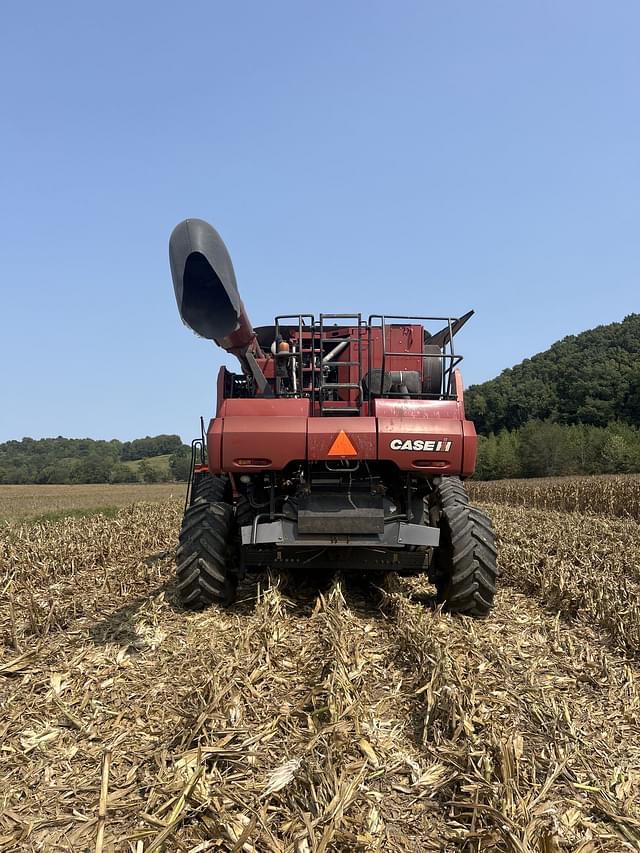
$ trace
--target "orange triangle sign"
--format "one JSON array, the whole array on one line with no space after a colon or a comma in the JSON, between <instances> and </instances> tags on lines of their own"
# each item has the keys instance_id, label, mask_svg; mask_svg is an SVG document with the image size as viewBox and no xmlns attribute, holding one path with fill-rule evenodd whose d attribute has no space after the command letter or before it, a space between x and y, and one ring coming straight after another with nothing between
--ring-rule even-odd
<instances>
[{"instance_id":1,"label":"orange triangle sign","mask_svg":"<svg viewBox=\"0 0 640 853\"><path fill-rule=\"evenodd\" d=\"M349 438L342 429L337 436L328 452L328 456L352 456L357 455L357 451Z\"/></svg>"}]
</instances>

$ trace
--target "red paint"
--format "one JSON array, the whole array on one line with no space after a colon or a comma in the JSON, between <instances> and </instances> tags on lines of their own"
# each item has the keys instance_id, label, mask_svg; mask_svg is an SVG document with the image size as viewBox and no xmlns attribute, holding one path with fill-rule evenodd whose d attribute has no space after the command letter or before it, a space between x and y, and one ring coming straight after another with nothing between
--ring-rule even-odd
<instances>
[{"instance_id":1,"label":"red paint","mask_svg":"<svg viewBox=\"0 0 640 853\"><path fill-rule=\"evenodd\" d=\"M472 475L475 469L477 453L477 437L475 427L472 421L463 421L464 438L462 463L460 472L462 476L467 477Z\"/></svg>"},{"instance_id":2,"label":"red paint","mask_svg":"<svg viewBox=\"0 0 640 853\"><path fill-rule=\"evenodd\" d=\"M378 417L378 458L393 461L403 470L417 470L445 474L460 473L463 454L463 434L461 421L453 418L442 418L428 419L415 417L412 405L408 402L408 410L404 418L397 413L392 417ZM412 450L392 449L391 443L416 439L432 442L436 445L440 442L444 447L450 442L449 450ZM430 466L429 461L436 461L441 464Z\"/></svg>"},{"instance_id":3,"label":"red paint","mask_svg":"<svg viewBox=\"0 0 640 853\"><path fill-rule=\"evenodd\" d=\"M457 406L456 401L377 401L377 418L362 417L326 418L307 417L299 400L231 400L223 406L224 417L212 419L208 433L209 467L212 473L240 471L281 470L290 462L305 460L322 461L337 457L330 451L343 430L360 459L393 461L401 470L415 470L424 473L470 475L474 471L477 443L475 429L471 421L435 415L438 407ZM434 443L426 449L413 450L393 449L391 443L410 439ZM271 410L270 414L247 414L255 403ZM273 414L273 408L283 403L285 412L298 410L296 414ZM259 459L261 464L247 465L246 459ZM345 452L336 458L355 458ZM394 403L390 406L380 406L379 403ZM451 413L445 409L440 415ZM431 417L423 417L427 411Z\"/></svg>"},{"instance_id":4,"label":"red paint","mask_svg":"<svg viewBox=\"0 0 640 853\"><path fill-rule=\"evenodd\" d=\"M282 470L290 461L306 459L306 428L309 405L309 400L260 398L256 399L236 399L226 400L221 408L221 417L215 420L222 423L221 471L240 471L248 473L261 470ZM271 460L270 464L251 466L239 464L234 460L256 458Z\"/></svg>"},{"instance_id":5,"label":"red paint","mask_svg":"<svg viewBox=\"0 0 640 853\"><path fill-rule=\"evenodd\" d=\"M210 421L207 433L207 456L209 465L209 469L212 474L217 474L222 473L222 444L223 422L222 418L215 418Z\"/></svg>"},{"instance_id":6,"label":"red paint","mask_svg":"<svg viewBox=\"0 0 640 853\"><path fill-rule=\"evenodd\" d=\"M310 404L308 399L285 399L261 397L262 398L241 398L225 400L220 409L220 418L253 416L266 417L307 417L310 413Z\"/></svg>"},{"instance_id":7,"label":"red paint","mask_svg":"<svg viewBox=\"0 0 640 853\"><path fill-rule=\"evenodd\" d=\"M431 400L377 399L373 401L374 414L379 418L383 418L387 420L412 418L418 420L461 419L460 405L457 400Z\"/></svg>"},{"instance_id":8,"label":"red paint","mask_svg":"<svg viewBox=\"0 0 640 853\"><path fill-rule=\"evenodd\" d=\"M377 459L377 446L376 423L374 418L360 417L332 417L312 418L307 420L308 442L308 458L312 461L318 461L336 459L330 452L332 446L341 431L346 433L357 452L357 459ZM344 458L354 458L345 456Z\"/></svg>"}]
</instances>

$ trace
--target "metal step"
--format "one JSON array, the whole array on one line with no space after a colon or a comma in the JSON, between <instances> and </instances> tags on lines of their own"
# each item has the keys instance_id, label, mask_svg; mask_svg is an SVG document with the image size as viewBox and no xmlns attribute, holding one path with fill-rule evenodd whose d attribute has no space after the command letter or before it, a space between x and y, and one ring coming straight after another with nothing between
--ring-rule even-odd
<instances>
[{"instance_id":1,"label":"metal step","mask_svg":"<svg viewBox=\"0 0 640 853\"><path fill-rule=\"evenodd\" d=\"M353 414L356 415L360 413L360 407L336 407L326 408L321 406L320 411L322 415L337 416L349 415Z\"/></svg>"},{"instance_id":2,"label":"metal step","mask_svg":"<svg viewBox=\"0 0 640 853\"><path fill-rule=\"evenodd\" d=\"M319 386L320 390L327 389L360 389L360 383L323 383Z\"/></svg>"}]
</instances>

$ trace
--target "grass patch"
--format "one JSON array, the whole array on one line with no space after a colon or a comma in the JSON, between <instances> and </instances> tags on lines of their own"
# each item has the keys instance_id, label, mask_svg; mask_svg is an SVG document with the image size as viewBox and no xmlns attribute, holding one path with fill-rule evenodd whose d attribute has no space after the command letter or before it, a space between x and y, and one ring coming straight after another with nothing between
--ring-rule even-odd
<instances>
[{"instance_id":1,"label":"grass patch","mask_svg":"<svg viewBox=\"0 0 640 853\"><path fill-rule=\"evenodd\" d=\"M159 474L168 476L171 476L171 471L169 465L171 454L166 454L153 457L148 457L138 460L128 460L121 463L126 467L139 473L141 467L144 463Z\"/></svg>"},{"instance_id":2,"label":"grass patch","mask_svg":"<svg viewBox=\"0 0 640 853\"><path fill-rule=\"evenodd\" d=\"M110 505L87 508L69 508L49 511L28 519L28 523L56 522L68 518L80 518L91 517L97 515L102 515L108 518L114 518L121 507Z\"/></svg>"}]
</instances>

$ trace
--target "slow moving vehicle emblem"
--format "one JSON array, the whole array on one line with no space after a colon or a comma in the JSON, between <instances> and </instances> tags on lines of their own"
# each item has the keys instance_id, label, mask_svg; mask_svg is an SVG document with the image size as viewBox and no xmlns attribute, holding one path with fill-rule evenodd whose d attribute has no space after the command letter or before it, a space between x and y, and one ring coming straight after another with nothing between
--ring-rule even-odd
<instances>
[{"instance_id":1,"label":"slow moving vehicle emblem","mask_svg":"<svg viewBox=\"0 0 640 853\"><path fill-rule=\"evenodd\" d=\"M337 436L328 452L328 456L353 456L357 455L357 451L349 438L342 429Z\"/></svg>"}]
</instances>

